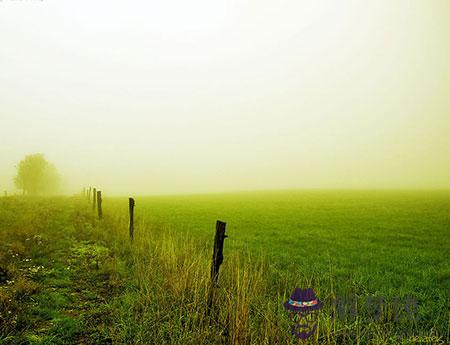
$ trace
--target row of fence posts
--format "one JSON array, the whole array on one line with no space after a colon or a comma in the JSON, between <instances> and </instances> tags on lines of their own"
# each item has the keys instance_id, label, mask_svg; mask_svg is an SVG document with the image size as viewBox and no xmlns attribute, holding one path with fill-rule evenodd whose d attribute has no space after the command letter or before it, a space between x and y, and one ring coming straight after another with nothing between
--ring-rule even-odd
<instances>
[{"instance_id":1,"label":"row of fence posts","mask_svg":"<svg viewBox=\"0 0 450 345\"><path fill-rule=\"evenodd\" d=\"M97 208L97 212L99 220L103 219L102 203L102 193L101 191L91 187L88 188L84 187L83 190L83 196L87 198L88 202L92 202L92 209L94 212Z\"/></svg>"},{"instance_id":2,"label":"row of fence posts","mask_svg":"<svg viewBox=\"0 0 450 345\"><path fill-rule=\"evenodd\" d=\"M224 259L223 252L224 240L228 237L225 233L226 227L226 223L218 220L216 222L215 234L213 248L213 253L210 274L210 284L207 302L207 315L209 316L214 309L216 319L218 315L218 309L214 307L215 292L217 287L220 267ZM92 208L93 212L97 207L97 211L99 220L103 219L102 202L102 192L92 187L83 187L83 196L87 199L89 203L92 203ZM134 216L135 200L131 196L129 199L129 235L131 243L134 239Z\"/></svg>"}]
</instances>

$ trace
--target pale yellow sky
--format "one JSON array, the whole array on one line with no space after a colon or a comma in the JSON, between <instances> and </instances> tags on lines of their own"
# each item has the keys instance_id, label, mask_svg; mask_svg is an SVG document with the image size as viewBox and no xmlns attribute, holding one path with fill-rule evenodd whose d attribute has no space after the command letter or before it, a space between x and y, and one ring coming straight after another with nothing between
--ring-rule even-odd
<instances>
[{"instance_id":1,"label":"pale yellow sky","mask_svg":"<svg viewBox=\"0 0 450 345\"><path fill-rule=\"evenodd\" d=\"M0 190L13 190L14 165L27 153L42 152L58 167L66 182L66 190L71 192L85 185L97 185L108 194L155 194L285 188L450 188L450 0L287 1L248 0L244 1L113 1L61 0L23 1L1 0L0 5Z\"/></svg>"}]
</instances>

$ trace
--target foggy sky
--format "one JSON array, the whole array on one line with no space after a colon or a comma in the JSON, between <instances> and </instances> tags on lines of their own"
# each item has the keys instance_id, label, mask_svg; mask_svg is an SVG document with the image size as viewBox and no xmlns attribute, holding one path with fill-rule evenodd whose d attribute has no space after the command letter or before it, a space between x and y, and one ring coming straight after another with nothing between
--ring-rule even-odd
<instances>
[{"instance_id":1,"label":"foggy sky","mask_svg":"<svg viewBox=\"0 0 450 345\"><path fill-rule=\"evenodd\" d=\"M156 194L284 188L450 188L450 4L448 0L290 1L112 1L62 0L22 1L2 0L0 6L0 190L13 191L14 165L28 153L42 152L58 168L65 180L65 191L72 192L94 184L109 194Z\"/></svg>"}]
</instances>

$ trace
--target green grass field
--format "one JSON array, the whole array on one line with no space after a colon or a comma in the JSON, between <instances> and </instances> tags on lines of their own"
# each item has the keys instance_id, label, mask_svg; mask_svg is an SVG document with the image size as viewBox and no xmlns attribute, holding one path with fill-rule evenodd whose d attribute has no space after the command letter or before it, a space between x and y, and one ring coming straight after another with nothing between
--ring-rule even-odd
<instances>
[{"instance_id":1,"label":"green grass field","mask_svg":"<svg viewBox=\"0 0 450 345\"><path fill-rule=\"evenodd\" d=\"M131 245L127 237L128 198L103 198L104 220L98 221L90 205L83 199L37 199L5 198L1 200L0 247L0 267L7 267L10 277L0 285L1 315L4 321L9 311L17 317L16 323L3 321L0 336L4 343L127 343L214 344L221 343L244 344L295 344L299 342L289 334L289 320L282 304L296 287L312 287L324 305L319 317L318 328L310 343L339 344L388 344L426 342L438 338L438 344L449 340L450 234L450 191L282 191L178 196L136 197L135 242ZM227 237L217 292L218 317L211 322L205 312L215 223L217 219L227 222ZM340 309L339 302L356 298L355 315ZM417 308L396 315L396 305L408 307L411 300L417 301ZM15 286L20 279L26 293L17 295ZM42 248L29 239L34 236L47 244ZM24 275L23 270L41 266L36 273ZM16 211L20 204L24 213Z\"/></svg>"}]
</instances>

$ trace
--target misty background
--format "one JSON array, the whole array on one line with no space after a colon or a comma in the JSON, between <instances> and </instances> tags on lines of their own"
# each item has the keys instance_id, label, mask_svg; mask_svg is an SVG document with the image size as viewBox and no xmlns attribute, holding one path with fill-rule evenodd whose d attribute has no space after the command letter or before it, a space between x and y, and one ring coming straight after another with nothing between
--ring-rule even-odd
<instances>
[{"instance_id":1,"label":"misty background","mask_svg":"<svg viewBox=\"0 0 450 345\"><path fill-rule=\"evenodd\" d=\"M57 167L64 180L64 191L70 193L90 185L101 187L105 194L159 194L291 188L450 188L450 2L446 0L424 1L265 1L99 1L74 0L12 1L2 0L0 6L0 190L14 191L15 165L27 154L41 152Z\"/></svg>"}]
</instances>

